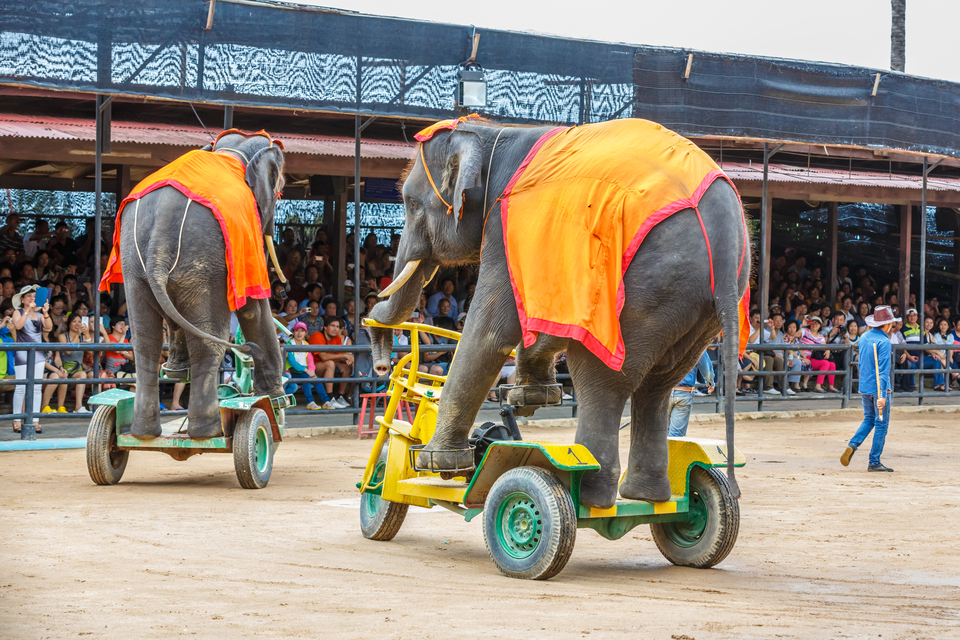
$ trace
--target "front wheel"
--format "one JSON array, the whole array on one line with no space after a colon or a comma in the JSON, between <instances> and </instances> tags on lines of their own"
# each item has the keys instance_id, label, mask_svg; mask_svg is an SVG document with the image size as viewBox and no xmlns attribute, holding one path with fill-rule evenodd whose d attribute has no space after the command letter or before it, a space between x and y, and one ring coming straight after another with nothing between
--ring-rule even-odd
<instances>
[{"instance_id":1,"label":"front wheel","mask_svg":"<svg viewBox=\"0 0 960 640\"><path fill-rule=\"evenodd\" d=\"M383 541L388 541L394 538L403 524L409 505L384 500L379 493L364 492L361 496L360 518L362 534L369 539ZM380 485L381 490L385 478L389 445L388 440L383 446L369 484L372 488Z\"/></svg>"},{"instance_id":2,"label":"front wheel","mask_svg":"<svg viewBox=\"0 0 960 640\"><path fill-rule=\"evenodd\" d=\"M546 580L558 574L570 559L576 541L577 520L573 502L567 490L554 474L537 467L518 467L505 472L493 485L486 499L484 509L484 537L491 558L501 573L512 578Z\"/></svg>"},{"instance_id":3,"label":"front wheel","mask_svg":"<svg viewBox=\"0 0 960 640\"><path fill-rule=\"evenodd\" d=\"M97 408L92 417L88 429L86 445L86 458L89 476L97 485L111 485L119 482L125 470L129 456L129 451L117 449L117 437L115 425L116 411L115 407L102 405Z\"/></svg>"},{"instance_id":4,"label":"front wheel","mask_svg":"<svg viewBox=\"0 0 960 640\"><path fill-rule=\"evenodd\" d=\"M235 470L241 486L247 489L261 489L267 485L271 476L274 451L272 427L265 411L255 408L242 415L235 428L233 436L233 447Z\"/></svg>"},{"instance_id":5,"label":"front wheel","mask_svg":"<svg viewBox=\"0 0 960 640\"><path fill-rule=\"evenodd\" d=\"M655 523L650 525L653 539L664 556L675 565L702 568L712 567L726 558L735 544L739 529L739 502L731 495L726 477L721 471L697 466L691 470L689 484L689 519L678 522Z\"/></svg>"}]
</instances>

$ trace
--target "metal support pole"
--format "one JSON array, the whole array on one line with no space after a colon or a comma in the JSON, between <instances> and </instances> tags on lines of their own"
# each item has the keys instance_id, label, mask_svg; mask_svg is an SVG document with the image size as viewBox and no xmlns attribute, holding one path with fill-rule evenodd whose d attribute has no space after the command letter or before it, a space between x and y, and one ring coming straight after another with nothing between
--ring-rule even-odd
<instances>
[{"instance_id":1,"label":"metal support pole","mask_svg":"<svg viewBox=\"0 0 960 640\"><path fill-rule=\"evenodd\" d=\"M360 268L360 233L361 211L360 197L361 181L361 118L359 112L355 116L355 151L354 174L354 202L355 206L354 227L354 272L353 276L354 284L354 300L355 304L354 315L354 327L356 337L360 330L359 318L360 310L360 302L359 298L360 286L359 278ZM359 385L355 385L353 391L353 406L359 406ZM354 424L359 417L354 413Z\"/></svg>"},{"instance_id":2,"label":"metal support pole","mask_svg":"<svg viewBox=\"0 0 960 640\"><path fill-rule=\"evenodd\" d=\"M233 128L233 124L234 108L231 104L224 107L224 121L223 128L225 131Z\"/></svg>"},{"instance_id":3,"label":"metal support pole","mask_svg":"<svg viewBox=\"0 0 960 640\"><path fill-rule=\"evenodd\" d=\"M102 211L102 153L105 146L104 137L109 135L104 126L104 96L98 95L96 99L95 167L95 196L94 247L93 283L94 297L93 311L94 315L93 343L100 343L100 280L102 276L100 271L101 259ZM93 378L100 378L99 357L95 357L93 367ZM96 385L96 391L100 391L100 385Z\"/></svg>"},{"instance_id":4,"label":"metal support pole","mask_svg":"<svg viewBox=\"0 0 960 640\"><path fill-rule=\"evenodd\" d=\"M760 324L763 328L768 312L769 294L769 257L767 253L768 249L766 240L767 236L767 228L770 223L767 215L769 203L768 172L769 159L768 148L766 141L763 145L763 163L762 196L760 228L759 259L759 276L758 280L759 292L758 298L760 315ZM763 341L762 330L759 340Z\"/></svg>"},{"instance_id":5,"label":"metal support pole","mask_svg":"<svg viewBox=\"0 0 960 640\"><path fill-rule=\"evenodd\" d=\"M920 223L921 227L920 252L920 265L919 282L920 294L918 300L918 308L921 336L923 336L925 316L925 298L926 261L927 219L927 180L928 176L927 161L926 157L923 158L923 173L921 197Z\"/></svg>"},{"instance_id":6,"label":"metal support pole","mask_svg":"<svg viewBox=\"0 0 960 640\"><path fill-rule=\"evenodd\" d=\"M36 440L36 432L33 420L34 418L34 389L37 383L34 376L37 355L35 349L30 349L27 351L26 380L23 407L23 411L26 415L22 422L21 431L21 440L28 440L32 441ZM14 352L8 352L11 357ZM16 412L16 406L12 409Z\"/></svg>"}]
</instances>

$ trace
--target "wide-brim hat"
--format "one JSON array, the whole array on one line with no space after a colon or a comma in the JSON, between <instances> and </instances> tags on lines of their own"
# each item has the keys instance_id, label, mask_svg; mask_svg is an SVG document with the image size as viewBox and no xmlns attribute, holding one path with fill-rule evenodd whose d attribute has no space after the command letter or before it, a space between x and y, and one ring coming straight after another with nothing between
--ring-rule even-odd
<instances>
[{"instance_id":1,"label":"wide-brim hat","mask_svg":"<svg viewBox=\"0 0 960 640\"><path fill-rule=\"evenodd\" d=\"M873 311L875 312L865 318L865 323L871 327L878 327L895 322L900 322L903 318L894 317L891 307L887 306L879 306Z\"/></svg>"},{"instance_id":2,"label":"wide-brim hat","mask_svg":"<svg viewBox=\"0 0 960 640\"><path fill-rule=\"evenodd\" d=\"M824 323L822 319L819 315L806 315L804 319L808 322L816 322L822 327Z\"/></svg>"},{"instance_id":3,"label":"wide-brim hat","mask_svg":"<svg viewBox=\"0 0 960 640\"><path fill-rule=\"evenodd\" d=\"M36 292L39 287L38 285L29 285L23 287L20 292L14 295L12 299L12 304L15 309L21 307L21 300L23 296L31 292Z\"/></svg>"}]
</instances>

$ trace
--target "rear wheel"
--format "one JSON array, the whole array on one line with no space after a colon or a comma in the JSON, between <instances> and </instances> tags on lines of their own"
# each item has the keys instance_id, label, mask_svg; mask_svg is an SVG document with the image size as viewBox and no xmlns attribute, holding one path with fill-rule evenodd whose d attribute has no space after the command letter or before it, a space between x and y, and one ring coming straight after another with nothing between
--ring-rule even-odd
<instances>
[{"instance_id":1,"label":"rear wheel","mask_svg":"<svg viewBox=\"0 0 960 640\"><path fill-rule=\"evenodd\" d=\"M360 510L361 530L366 538L374 540L387 541L394 538L403 524L409 505L384 500L379 493L364 492L361 496L361 506ZM389 440L383 446L369 484L372 488L380 485L381 491L386 473L387 458L389 447Z\"/></svg>"},{"instance_id":2,"label":"rear wheel","mask_svg":"<svg viewBox=\"0 0 960 640\"><path fill-rule=\"evenodd\" d=\"M117 449L117 438L115 425L116 409L112 406L101 405L97 408L92 417L88 429L86 447L86 458L89 476L97 485L111 485L119 482L124 472L129 456L129 451Z\"/></svg>"},{"instance_id":3,"label":"rear wheel","mask_svg":"<svg viewBox=\"0 0 960 640\"><path fill-rule=\"evenodd\" d=\"M267 485L271 476L274 451L272 427L265 411L255 408L242 415L235 428L233 438L233 449L236 474L242 487L248 489L261 489Z\"/></svg>"},{"instance_id":4,"label":"rear wheel","mask_svg":"<svg viewBox=\"0 0 960 640\"><path fill-rule=\"evenodd\" d=\"M739 529L739 506L737 500L731 495L725 474L717 469L707 469L698 466L691 469L689 485L689 519L678 522L655 523L650 525L653 539L664 556L673 564L701 568L710 568L725 559L735 544Z\"/></svg>"},{"instance_id":5,"label":"rear wheel","mask_svg":"<svg viewBox=\"0 0 960 640\"><path fill-rule=\"evenodd\" d=\"M485 501L484 518L484 535L489 554L499 570L508 577L545 580L554 576L562 570L571 557L576 538L577 521L573 502L565 487L555 475L539 467L518 467L505 472L493 485Z\"/></svg>"}]
</instances>

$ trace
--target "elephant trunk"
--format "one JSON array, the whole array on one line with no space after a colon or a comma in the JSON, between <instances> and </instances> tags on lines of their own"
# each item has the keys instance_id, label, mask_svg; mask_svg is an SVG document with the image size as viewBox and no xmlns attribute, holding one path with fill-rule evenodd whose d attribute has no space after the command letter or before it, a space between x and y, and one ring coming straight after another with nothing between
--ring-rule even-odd
<instances>
[{"instance_id":1,"label":"elephant trunk","mask_svg":"<svg viewBox=\"0 0 960 640\"><path fill-rule=\"evenodd\" d=\"M397 278L398 283L396 287L392 285L384 291L390 296L385 300L377 303L370 314L371 318L381 324L394 325L408 320L418 305L421 292L425 282L425 276L435 271L437 265L426 260L398 261L395 267L395 273L400 274ZM392 331L388 329L370 327L374 372L380 376L387 375L391 370L390 357L392 346Z\"/></svg>"}]
</instances>

